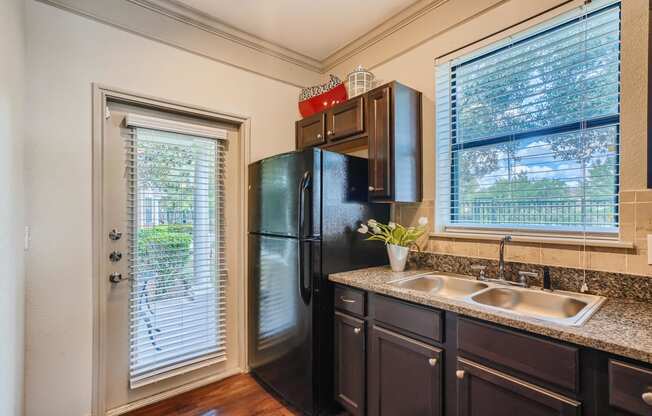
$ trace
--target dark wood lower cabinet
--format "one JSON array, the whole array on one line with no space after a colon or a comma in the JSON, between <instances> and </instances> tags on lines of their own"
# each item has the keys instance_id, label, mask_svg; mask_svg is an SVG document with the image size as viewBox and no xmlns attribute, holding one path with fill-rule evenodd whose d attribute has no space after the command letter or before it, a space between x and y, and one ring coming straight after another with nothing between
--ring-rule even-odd
<instances>
[{"instance_id":1,"label":"dark wood lower cabinet","mask_svg":"<svg viewBox=\"0 0 652 416\"><path fill-rule=\"evenodd\" d=\"M457 370L458 386L458 416L502 416L509 415L548 416L581 416L581 403L503 373L465 359L459 358Z\"/></svg>"},{"instance_id":2,"label":"dark wood lower cabinet","mask_svg":"<svg viewBox=\"0 0 652 416\"><path fill-rule=\"evenodd\" d=\"M368 377L368 414L374 416L438 416L442 414L442 350L432 346L395 333L374 325L370 331L370 341Z\"/></svg>"},{"instance_id":3,"label":"dark wood lower cabinet","mask_svg":"<svg viewBox=\"0 0 652 416\"><path fill-rule=\"evenodd\" d=\"M365 416L365 352L366 334L364 321L336 312L335 317L335 388L336 400L353 416Z\"/></svg>"},{"instance_id":4,"label":"dark wood lower cabinet","mask_svg":"<svg viewBox=\"0 0 652 416\"><path fill-rule=\"evenodd\" d=\"M336 398L349 413L355 416L580 416L652 416L652 365L523 331L386 296L338 285L334 302L336 354L335 380Z\"/></svg>"}]
</instances>

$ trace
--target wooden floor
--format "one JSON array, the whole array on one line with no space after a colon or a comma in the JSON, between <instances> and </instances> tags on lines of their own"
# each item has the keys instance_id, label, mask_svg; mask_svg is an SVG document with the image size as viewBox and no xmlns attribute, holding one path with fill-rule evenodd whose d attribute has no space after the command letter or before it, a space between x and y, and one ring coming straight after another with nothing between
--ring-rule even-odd
<instances>
[{"instance_id":1,"label":"wooden floor","mask_svg":"<svg viewBox=\"0 0 652 416\"><path fill-rule=\"evenodd\" d=\"M129 413L126 416L246 416L250 415L293 416L297 414L284 406L260 386L256 382L250 375L242 374L197 389Z\"/></svg>"}]
</instances>

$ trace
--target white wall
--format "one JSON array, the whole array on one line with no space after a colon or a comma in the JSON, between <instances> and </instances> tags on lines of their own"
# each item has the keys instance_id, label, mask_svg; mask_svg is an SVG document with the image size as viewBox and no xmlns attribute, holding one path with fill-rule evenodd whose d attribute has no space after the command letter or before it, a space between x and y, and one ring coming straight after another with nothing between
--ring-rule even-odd
<instances>
[{"instance_id":1,"label":"white wall","mask_svg":"<svg viewBox=\"0 0 652 416\"><path fill-rule=\"evenodd\" d=\"M24 9L22 0L2 0L0 4L0 25L2 36L0 36L0 86L0 189L2 193L0 200L0 415L17 416L22 415L23 393L24 276L22 241L23 213L23 106L24 84L23 76L25 47L24 40Z\"/></svg>"},{"instance_id":2,"label":"white wall","mask_svg":"<svg viewBox=\"0 0 652 416\"><path fill-rule=\"evenodd\" d=\"M27 256L27 290L26 415L83 416L90 414L91 405L92 371L91 168L91 83L96 82L149 95L252 117L252 137L251 160L290 150L294 147L294 121L297 117L296 103L299 92L297 88L161 44L34 1L27 0L27 104L34 119L28 123L26 155L27 216L33 231L32 247Z\"/></svg>"}]
</instances>

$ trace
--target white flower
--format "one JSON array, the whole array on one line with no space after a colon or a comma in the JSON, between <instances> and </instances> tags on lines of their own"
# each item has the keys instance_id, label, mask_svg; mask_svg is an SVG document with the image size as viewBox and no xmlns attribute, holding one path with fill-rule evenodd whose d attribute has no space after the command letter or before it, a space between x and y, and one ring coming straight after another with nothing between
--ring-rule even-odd
<instances>
[{"instance_id":1,"label":"white flower","mask_svg":"<svg viewBox=\"0 0 652 416\"><path fill-rule=\"evenodd\" d=\"M394 222L390 222L388 223L388 227L390 230L394 230L396 228L396 224Z\"/></svg>"},{"instance_id":2,"label":"white flower","mask_svg":"<svg viewBox=\"0 0 652 416\"><path fill-rule=\"evenodd\" d=\"M377 222L377 221L373 219L369 219L367 223L369 227L373 227L376 226Z\"/></svg>"},{"instance_id":3,"label":"white flower","mask_svg":"<svg viewBox=\"0 0 652 416\"><path fill-rule=\"evenodd\" d=\"M374 234L378 234L382 232L381 231L379 227L375 226L372 227L372 231Z\"/></svg>"},{"instance_id":4,"label":"white flower","mask_svg":"<svg viewBox=\"0 0 652 416\"><path fill-rule=\"evenodd\" d=\"M419 226L425 227L428 223L428 218L426 217L420 217L418 221Z\"/></svg>"},{"instance_id":5,"label":"white flower","mask_svg":"<svg viewBox=\"0 0 652 416\"><path fill-rule=\"evenodd\" d=\"M367 234L368 230L368 229L367 225L363 224L361 224L357 231L358 232L362 234Z\"/></svg>"}]
</instances>

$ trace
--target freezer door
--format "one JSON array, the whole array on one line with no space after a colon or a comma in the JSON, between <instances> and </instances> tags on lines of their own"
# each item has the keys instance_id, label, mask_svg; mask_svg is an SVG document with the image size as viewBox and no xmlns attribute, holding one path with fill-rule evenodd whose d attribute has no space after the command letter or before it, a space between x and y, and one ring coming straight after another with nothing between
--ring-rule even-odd
<instances>
[{"instance_id":1,"label":"freezer door","mask_svg":"<svg viewBox=\"0 0 652 416\"><path fill-rule=\"evenodd\" d=\"M310 242L300 242L296 239L249 234L250 261L249 266L249 364L255 376L289 403L307 413L313 413L313 337L312 286L310 282L310 265L313 251ZM300 272L300 253L304 253L304 273ZM299 244L305 245L301 250Z\"/></svg>"},{"instance_id":2,"label":"freezer door","mask_svg":"<svg viewBox=\"0 0 652 416\"><path fill-rule=\"evenodd\" d=\"M300 198L304 198L304 213L305 221L304 226L306 235L319 236L320 229L321 151L314 149L309 149L304 151L287 153L259 161L249 165L249 232L261 234L298 237L298 228Z\"/></svg>"}]
</instances>

